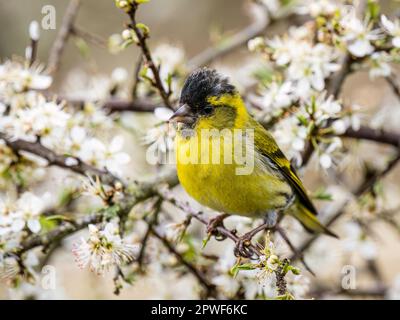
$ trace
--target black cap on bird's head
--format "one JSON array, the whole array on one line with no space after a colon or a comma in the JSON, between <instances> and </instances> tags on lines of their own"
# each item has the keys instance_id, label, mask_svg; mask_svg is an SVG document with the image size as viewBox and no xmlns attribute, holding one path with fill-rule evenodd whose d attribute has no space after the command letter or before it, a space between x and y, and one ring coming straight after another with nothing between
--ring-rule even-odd
<instances>
[{"instance_id":1,"label":"black cap on bird's head","mask_svg":"<svg viewBox=\"0 0 400 320\"><path fill-rule=\"evenodd\" d=\"M235 94L236 90L234 86L229 83L228 79L220 74L215 70L207 68L200 68L191 73L186 80L181 92L180 103L181 106L170 119L179 122L183 122L189 124L194 122L198 116L211 114L213 109L208 100L211 97L218 97L225 94Z\"/></svg>"},{"instance_id":2,"label":"black cap on bird's head","mask_svg":"<svg viewBox=\"0 0 400 320\"><path fill-rule=\"evenodd\" d=\"M200 107L207 103L207 98L211 96L219 96L223 94L233 94L235 91L235 87L229 83L227 78L218 73L216 70L205 68L201 68L191 73L185 82L183 88L181 92L180 103L183 104L187 104L193 107Z\"/></svg>"}]
</instances>

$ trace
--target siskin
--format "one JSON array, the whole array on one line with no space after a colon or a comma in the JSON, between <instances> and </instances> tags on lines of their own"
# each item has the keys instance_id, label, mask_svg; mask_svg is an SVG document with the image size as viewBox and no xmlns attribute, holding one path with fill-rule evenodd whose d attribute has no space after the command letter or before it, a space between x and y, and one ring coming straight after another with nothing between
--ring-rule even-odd
<instances>
[{"instance_id":1,"label":"siskin","mask_svg":"<svg viewBox=\"0 0 400 320\"><path fill-rule=\"evenodd\" d=\"M271 134L259 123L250 116L241 97L233 85L227 79L211 69L201 68L189 75L182 89L180 100L181 107L175 112L170 121L178 124L178 131L175 139L176 147L177 173L182 187L198 202L214 210L223 212L222 218L232 214L254 217L264 217L269 226L274 227L281 212L291 214L310 232L327 234L331 236L338 237L317 220L317 212L296 172L278 146Z\"/></svg>"}]
</instances>

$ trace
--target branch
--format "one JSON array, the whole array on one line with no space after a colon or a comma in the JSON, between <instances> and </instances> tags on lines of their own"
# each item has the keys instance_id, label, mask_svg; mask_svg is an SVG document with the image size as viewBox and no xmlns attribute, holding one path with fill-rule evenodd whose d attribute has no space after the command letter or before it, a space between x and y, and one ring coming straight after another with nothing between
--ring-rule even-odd
<instances>
[{"instance_id":1,"label":"branch","mask_svg":"<svg viewBox=\"0 0 400 320\"><path fill-rule=\"evenodd\" d=\"M52 230L44 234L33 234L23 241L20 247L10 252L4 253L8 256L19 256L27 251L40 246L46 246L54 241L59 241L71 234L86 227L90 224L100 223L104 217L107 216L107 211L110 210L115 214L115 210L119 216L127 215L135 205L158 194L155 186L165 183L172 187L176 185L178 181L175 173L167 173L145 182L139 183L138 182L131 194L126 194L124 198L116 205L102 209L90 215L87 215L82 218L66 222Z\"/></svg>"},{"instance_id":2,"label":"branch","mask_svg":"<svg viewBox=\"0 0 400 320\"><path fill-rule=\"evenodd\" d=\"M203 224L209 226L210 222L203 217L201 212L197 212L192 209L188 204L181 202L170 196L166 195L159 195L183 211ZM228 230L226 227L221 224L213 228L215 232L213 235L216 237L220 236L224 239L228 238L236 244L241 240L236 234L236 232ZM299 252L292 244L283 231L277 225L274 229L273 227L272 230L277 230L281 234L283 239L294 253ZM252 253L258 257L263 254L260 252L261 247L250 243L247 247L250 251ZM254 231L254 235L260 231L265 230L268 224L264 224L248 232L251 233ZM312 274L314 274L310 267L306 263L301 257L301 261L307 270Z\"/></svg>"},{"instance_id":3,"label":"branch","mask_svg":"<svg viewBox=\"0 0 400 320\"><path fill-rule=\"evenodd\" d=\"M134 31L138 39L138 46L140 47L147 66L149 67L152 72L154 80L153 84L158 91L166 107L173 109L172 105L169 99L171 92L167 92L163 84L160 76L158 67L156 65L153 60L151 53L147 44L147 36L138 28L136 20L136 13L139 5L135 2L131 5L131 9L128 13L131 20L129 27Z\"/></svg>"},{"instance_id":4,"label":"branch","mask_svg":"<svg viewBox=\"0 0 400 320\"><path fill-rule=\"evenodd\" d=\"M222 43L207 49L194 57L187 63L190 70L206 65L218 58L222 57L234 50L247 44L249 40L261 34L266 28L270 22L267 10L265 7L259 4L249 3L249 10L254 21L247 27L234 35L226 39Z\"/></svg>"},{"instance_id":5,"label":"branch","mask_svg":"<svg viewBox=\"0 0 400 320\"><path fill-rule=\"evenodd\" d=\"M152 234L161 241L166 248L173 254L174 254L178 261L188 269L198 280L201 285L206 289L207 295L208 296L214 296L215 298L215 287L213 284L209 283L207 279L204 274L189 262L178 252L176 250L169 242L166 238L156 231L152 225L149 225L149 228Z\"/></svg>"},{"instance_id":6,"label":"branch","mask_svg":"<svg viewBox=\"0 0 400 320\"><path fill-rule=\"evenodd\" d=\"M327 84L327 94L328 96L332 95L335 97L339 97L342 88L346 77L351 73L352 59L351 54L347 53L342 56L340 64L341 68L332 76Z\"/></svg>"},{"instance_id":7,"label":"branch","mask_svg":"<svg viewBox=\"0 0 400 320\"><path fill-rule=\"evenodd\" d=\"M386 80L390 86L397 98L400 99L400 86L397 84L395 79L389 76L390 77L385 77Z\"/></svg>"},{"instance_id":8,"label":"branch","mask_svg":"<svg viewBox=\"0 0 400 320\"><path fill-rule=\"evenodd\" d=\"M351 73L352 59L350 53L346 52L341 58L341 67L330 79L327 84L327 90L328 96L332 95L336 98L338 98L345 81L346 77ZM306 166L309 161L310 160L314 150L313 144L309 141L306 146L304 151L302 155L302 166ZM356 14L359 15L363 14L365 10L366 0L361 0L358 5L356 9Z\"/></svg>"},{"instance_id":9,"label":"branch","mask_svg":"<svg viewBox=\"0 0 400 320\"><path fill-rule=\"evenodd\" d=\"M62 53L63 53L65 46L72 29L74 21L78 12L80 4L80 0L71 0L68 6L61 25L60 30L52 47L50 51L47 70L49 74L53 74L58 70Z\"/></svg>"},{"instance_id":10,"label":"branch","mask_svg":"<svg viewBox=\"0 0 400 320\"><path fill-rule=\"evenodd\" d=\"M75 36L83 39L88 42L101 48L107 48L107 41L99 35L91 33L79 27L75 26L71 26L70 33Z\"/></svg>"},{"instance_id":11,"label":"branch","mask_svg":"<svg viewBox=\"0 0 400 320\"><path fill-rule=\"evenodd\" d=\"M355 190L354 195L357 199L358 198L365 193L371 190L376 182L384 177L397 165L400 160L400 152L398 152L397 156L392 160L389 163L386 168L382 171L373 175L365 181ZM336 214L331 217L325 226L328 227L330 226L346 212L346 208L350 201L349 199ZM321 234L317 234L305 242L300 247L298 251L300 253L302 253L308 249ZM300 256L300 254L294 254L291 258L291 260L298 259Z\"/></svg>"},{"instance_id":12,"label":"branch","mask_svg":"<svg viewBox=\"0 0 400 320\"><path fill-rule=\"evenodd\" d=\"M369 140L374 142L388 144L400 149L400 134L377 129L373 129L365 126L362 126L358 131L354 130L351 128L347 129L345 133L342 136L344 137L358 139Z\"/></svg>"},{"instance_id":13,"label":"branch","mask_svg":"<svg viewBox=\"0 0 400 320\"><path fill-rule=\"evenodd\" d=\"M158 216L160 212L162 201L163 200L159 197L154 205L153 217L147 223L147 229L145 234L141 242L141 247L137 260L138 265L141 270L143 263L143 262L145 255L146 247L152 231L152 227L158 222Z\"/></svg>"},{"instance_id":14,"label":"branch","mask_svg":"<svg viewBox=\"0 0 400 320\"><path fill-rule=\"evenodd\" d=\"M133 83L131 92L132 100L136 100L137 98L137 92L138 86L140 82L140 78L139 74L142 67L143 62L143 58L142 54L140 54L137 61L134 72Z\"/></svg>"},{"instance_id":15,"label":"branch","mask_svg":"<svg viewBox=\"0 0 400 320\"><path fill-rule=\"evenodd\" d=\"M156 104L150 99L136 99L132 101L128 101L117 99L112 99L105 102L104 107L105 109L110 111L110 113L119 112L131 111L132 112L153 112L156 108L161 107L166 107L162 104Z\"/></svg>"},{"instance_id":16,"label":"branch","mask_svg":"<svg viewBox=\"0 0 400 320\"><path fill-rule=\"evenodd\" d=\"M118 181L122 183L122 181L116 177L106 170L102 170L88 164L87 164L77 157L60 155L55 153L54 151L44 146L38 142L31 142L20 139L14 140L7 138L6 134L0 132L0 139L3 139L10 148L17 154L21 151L29 152L47 160L48 164L56 166L67 169L79 174L84 175L88 175L99 176L103 183L109 184L113 184ZM74 163L72 165L69 163Z\"/></svg>"},{"instance_id":17,"label":"branch","mask_svg":"<svg viewBox=\"0 0 400 320\"><path fill-rule=\"evenodd\" d=\"M77 219L71 222L66 222L54 229L45 234L35 234L29 237L21 243L21 245L15 250L4 254L7 256L16 256L20 257L25 252L37 247L41 246L46 247L55 241L59 241L69 235L86 227L90 224L94 224L100 222L102 218L102 213L93 213L95 214L88 215L80 219Z\"/></svg>"},{"instance_id":18,"label":"branch","mask_svg":"<svg viewBox=\"0 0 400 320\"><path fill-rule=\"evenodd\" d=\"M352 297L377 297L382 298L386 295L387 291L387 288L383 286L377 286L377 287L366 289L345 289L339 288L341 289L336 289L324 287L317 288L317 289L310 292L310 296L318 298L326 294L344 295Z\"/></svg>"}]
</instances>

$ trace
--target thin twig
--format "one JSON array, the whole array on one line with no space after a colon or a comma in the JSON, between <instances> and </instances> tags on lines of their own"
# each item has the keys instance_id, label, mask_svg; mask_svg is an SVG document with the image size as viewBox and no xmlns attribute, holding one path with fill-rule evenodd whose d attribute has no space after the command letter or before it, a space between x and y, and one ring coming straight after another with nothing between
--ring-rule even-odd
<instances>
[{"instance_id":1,"label":"thin twig","mask_svg":"<svg viewBox=\"0 0 400 320\"><path fill-rule=\"evenodd\" d=\"M352 60L352 56L347 52L342 55L340 63L340 69L334 74L331 77L327 83L326 89L327 89L328 96L332 95L336 98L338 98L344 84L346 78L351 72ZM309 140L302 155L302 166L305 167L311 158L314 150L313 144ZM356 14L360 15L364 14L365 4L366 6L366 0L361 0L358 4L356 10Z\"/></svg>"},{"instance_id":2,"label":"thin twig","mask_svg":"<svg viewBox=\"0 0 400 320\"><path fill-rule=\"evenodd\" d=\"M131 9L128 13L131 20L129 27L134 31L138 39L138 45L141 49L146 64L151 71L153 75L154 85L158 91L166 107L173 109L172 105L169 99L171 92L167 92L163 84L159 71L158 66L154 62L149 48L147 44L147 37L137 25L136 18L136 13L139 5L135 2L131 5Z\"/></svg>"},{"instance_id":3,"label":"thin twig","mask_svg":"<svg viewBox=\"0 0 400 320\"><path fill-rule=\"evenodd\" d=\"M124 198L118 202L118 205L102 209L92 214L86 215L84 217L73 220L66 221L52 230L43 234L34 234L25 239L17 249L5 253L6 256L19 256L25 252L37 247L48 245L54 241L58 241L73 233L86 227L90 224L95 224L101 222L106 215L107 211L110 210L115 214L116 213L120 216L127 215L134 206L158 194L155 186L162 184L166 184L171 187L175 186L178 182L176 175L177 174L169 172L171 173L164 174L142 183L138 183L132 192L128 194L126 194Z\"/></svg>"},{"instance_id":4,"label":"thin twig","mask_svg":"<svg viewBox=\"0 0 400 320\"><path fill-rule=\"evenodd\" d=\"M135 67L133 80L132 91L131 89L132 100L136 100L137 98L137 89L140 82L139 74L142 67L143 61L143 56L141 53L138 58L138 60Z\"/></svg>"},{"instance_id":5,"label":"thin twig","mask_svg":"<svg viewBox=\"0 0 400 320\"><path fill-rule=\"evenodd\" d=\"M357 199L362 195L370 190L374 186L376 182L384 177L399 163L400 159L400 151L395 158L389 162L388 166L382 171L373 175L365 181L355 190L354 194ZM291 260L297 259L301 256L299 254L305 252L315 241L320 235L316 234L308 240L302 244L298 250L298 254L295 254L291 257ZM346 201L340 210L334 215L329 219L325 226L328 227L330 226L346 212L346 208L350 201Z\"/></svg>"},{"instance_id":6,"label":"thin twig","mask_svg":"<svg viewBox=\"0 0 400 320\"><path fill-rule=\"evenodd\" d=\"M52 150L44 146L38 142L31 142L20 139L14 140L8 138L5 134L0 132L0 139L4 140L8 146L12 149L14 153L18 154L22 151L34 154L48 161L48 165L53 165L73 171L82 175L90 175L99 176L104 183L109 184L113 184L118 181L122 183L120 179L116 177L106 170L102 170L92 166L84 162L80 159L76 157L60 155L56 153Z\"/></svg>"},{"instance_id":7,"label":"thin twig","mask_svg":"<svg viewBox=\"0 0 400 320\"><path fill-rule=\"evenodd\" d=\"M39 40L31 39L30 48L30 58L29 64L31 67L34 63L37 57L38 41Z\"/></svg>"},{"instance_id":8,"label":"thin twig","mask_svg":"<svg viewBox=\"0 0 400 320\"><path fill-rule=\"evenodd\" d=\"M299 251L292 243L282 228L278 226L276 226L275 229L277 231L287 244L291 250L293 254L297 255L302 263L306 269L308 271L313 275L315 276L315 274L305 261L303 255Z\"/></svg>"},{"instance_id":9,"label":"thin twig","mask_svg":"<svg viewBox=\"0 0 400 320\"><path fill-rule=\"evenodd\" d=\"M50 51L47 69L48 73L51 74L55 73L58 69L60 64L61 57L65 47L67 41L72 29L74 21L78 12L80 4L80 0L71 0L67 8L58 34L56 38Z\"/></svg>"},{"instance_id":10,"label":"thin twig","mask_svg":"<svg viewBox=\"0 0 400 320\"><path fill-rule=\"evenodd\" d=\"M382 130L378 129L374 129L365 126L361 126L358 130L354 130L351 128L347 129L345 133L342 136L344 137L358 139L374 141L374 142L388 144L398 148L400 148L400 134L392 132Z\"/></svg>"},{"instance_id":11,"label":"thin twig","mask_svg":"<svg viewBox=\"0 0 400 320\"><path fill-rule=\"evenodd\" d=\"M390 86L397 98L398 99L400 100L400 86L396 81L394 78L389 76L385 78L387 82Z\"/></svg>"},{"instance_id":12,"label":"thin twig","mask_svg":"<svg viewBox=\"0 0 400 320\"><path fill-rule=\"evenodd\" d=\"M262 4L250 3L249 8L253 21L250 25L239 32L225 40L221 44L208 48L191 59L188 63L188 68L191 70L208 64L218 58L222 57L238 48L246 45L249 40L261 34L266 28L270 22L267 10Z\"/></svg>"},{"instance_id":13,"label":"thin twig","mask_svg":"<svg viewBox=\"0 0 400 320\"><path fill-rule=\"evenodd\" d=\"M188 269L198 280L201 285L206 289L207 295L208 296L215 296L215 286L208 281L204 274L193 265L189 262L178 252L176 250L169 242L168 240L155 230L153 226L149 226L151 233L162 242L165 247L173 254L174 254L178 261Z\"/></svg>"},{"instance_id":14,"label":"thin twig","mask_svg":"<svg viewBox=\"0 0 400 320\"><path fill-rule=\"evenodd\" d=\"M146 247L151 233L151 228L156 224L157 224L158 219L158 215L159 215L162 202L161 198L159 197L154 205L153 214L152 218L147 223L147 229L145 234L141 242L141 247L137 260L137 262L140 269L142 267L145 254Z\"/></svg>"},{"instance_id":15,"label":"thin twig","mask_svg":"<svg viewBox=\"0 0 400 320\"><path fill-rule=\"evenodd\" d=\"M70 30L71 34L75 36L83 39L89 43L90 43L101 48L107 48L107 42L105 39L98 35L87 31L75 25L73 25Z\"/></svg>"}]
</instances>

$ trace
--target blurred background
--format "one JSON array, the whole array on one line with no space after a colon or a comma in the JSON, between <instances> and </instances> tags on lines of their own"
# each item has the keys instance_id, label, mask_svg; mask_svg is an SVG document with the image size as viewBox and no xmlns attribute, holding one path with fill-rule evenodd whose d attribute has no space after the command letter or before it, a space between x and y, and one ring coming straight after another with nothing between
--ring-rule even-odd
<instances>
[{"instance_id":1,"label":"blurred background","mask_svg":"<svg viewBox=\"0 0 400 320\"><path fill-rule=\"evenodd\" d=\"M169 42L175 45L182 46L189 57L198 53L217 40L223 33L226 35L239 30L248 24L249 20L244 11L244 0L206 0L202 1L190 0L154 0L141 7L137 17L142 21L146 21L151 30L151 38L149 42L152 47L164 42ZM0 0L1 33L0 38L1 43L0 52L1 57L10 57L14 55L23 55L29 40L28 31L29 23L33 20L42 21L41 8L49 3L56 8L57 20L57 30L43 30L37 57L42 61L46 61L51 46L54 40L69 1L64 0L48 1L27 1L21 0L11 1ZM84 0L81 5L76 21L76 25L106 39L112 34L120 32L123 25L128 19L116 8L113 1L103 0ZM95 62L95 66L100 72L109 73L116 67L122 66L133 72L139 50L133 46L129 50L124 51L116 56L110 56L109 51L91 46L91 56ZM87 62L80 55L74 46L69 45L63 59L62 68L58 74L60 79L72 68L87 68Z\"/></svg>"},{"instance_id":2,"label":"blurred background","mask_svg":"<svg viewBox=\"0 0 400 320\"><path fill-rule=\"evenodd\" d=\"M222 39L242 29L250 23L244 0L151 0L148 4L141 6L137 18L150 27L151 37L148 44L154 49L159 43L169 43L181 47L189 59ZM124 288L118 297L113 294L112 275L100 277L86 270L79 270L70 252L71 242L80 237L79 233L68 240L51 262L57 269L58 291L42 295L46 298L95 299L111 299L166 298L187 299L196 298L189 288L194 280L189 276L176 277L165 274L165 279L150 277L138 279L133 286ZM24 56L25 49L29 42L28 27L31 20L42 20L41 8L45 5L50 4L56 8L56 30L41 30L38 54L39 61L46 61L69 1L16 0L12 1L0 0L0 58L4 60L15 55ZM366 72L358 72L348 77L342 96L344 102L362 106L363 121L371 124L380 110L386 108L379 121L385 122L385 129L399 131L400 115L400 104L385 81L381 79L370 81ZM56 92L64 83L70 72L74 72L79 69L89 74L109 74L117 67L122 67L133 74L139 51L134 45L115 55L111 55L107 49L89 45L89 54L83 56L72 39L68 44L62 59L61 68L54 79L55 83L52 89ZM83 0L75 25L106 39L114 33L120 33L127 18L114 4L112 0ZM383 282L391 285L400 279L400 231L380 222L372 226L374 233L374 248L377 252L377 261ZM314 256L308 259L318 259L318 255L328 255L332 258L319 273L318 280L327 284L336 282L341 275L344 261L356 261L359 257L349 257L338 243L332 246L331 239L323 239L314 251ZM244 46L243 48L215 62L214 65L233 77L233 82L240 82L241 70L246 67L250 54ZM390 191L386 194L394 204L400 204L400 166L382 181ZM370 159L379 165L379 159L372 159L382 152L386 152L388 148L362 141L355 152L363 159ZM307 171L303 174L306 185L313 190L326 178L315 170L315 163L311 162ZM142 163L136 162L131 169L132 178L139 177L153 171L142 158ZM384 13L392 13L399 9L399 1L380 1ZM18 293L12 292L0 283L0 298L19 298ZM283 21L266 31L267 35L282 33L288 25ZM344 178L349 186L356 186L360 177L355 174ZM362 276L358 280L361 286L369 284L371 278ZM217 251L221 244L212 242L206 250ZM140 147L128 147L133 154L137 149L144 151ZM327 253L323 244L327 247L336 249ZM347 298L347 296L334 295L333 298ZM171 283L175 287L171 293ZM57 169L55 175L61 174Z\"/></svg>"}]
</instances>

